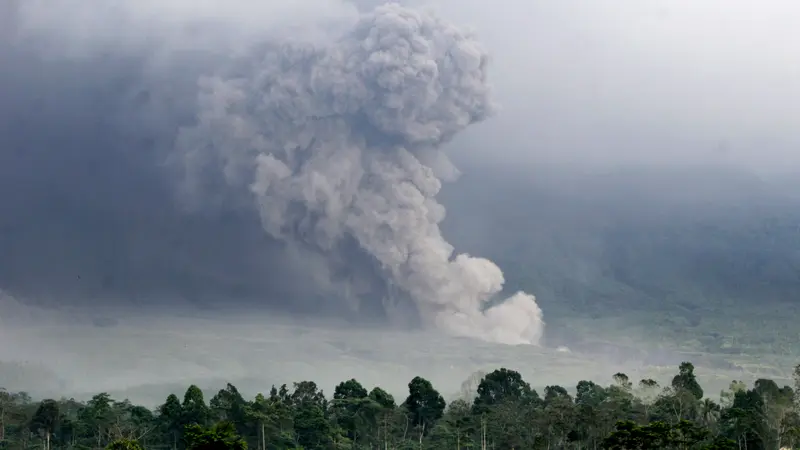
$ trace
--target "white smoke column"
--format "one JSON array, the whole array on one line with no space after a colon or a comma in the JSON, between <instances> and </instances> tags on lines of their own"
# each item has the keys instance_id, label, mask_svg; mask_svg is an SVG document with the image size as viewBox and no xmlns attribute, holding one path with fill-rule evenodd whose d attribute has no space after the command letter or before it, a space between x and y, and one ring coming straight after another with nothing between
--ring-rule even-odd
<instances>
[{"instance_id":1,"label":"white smoke column","mask_svg":"<svg viewBox=\"0 0 800 450\"><path fill-rule=\"evenodd\" d=\"M200 81L198 125L182 130L176 144L184 158L188 192L200 192L210 166L218 168L229 185L253 194L266 232L289 242L304 242L324 253L334 253L345 237L353 238L381 267L391 286L409 295L425 320L450 334L509 344L538 344L543 332L542 314L533 296L520 292L484 312L487 302L501 291L505 277L492 261L463 254L455 255L453 247L441 236L439 225L446 211L434 198L442 186L433 169L420 161L448 161L438 148L467 126L487 118L492 108L486 74L487 55L471 35L430 16L389 3L361 16L346 34L325 44L268 43L250 51L235 68Z\"/></svg>"}]
</instances>

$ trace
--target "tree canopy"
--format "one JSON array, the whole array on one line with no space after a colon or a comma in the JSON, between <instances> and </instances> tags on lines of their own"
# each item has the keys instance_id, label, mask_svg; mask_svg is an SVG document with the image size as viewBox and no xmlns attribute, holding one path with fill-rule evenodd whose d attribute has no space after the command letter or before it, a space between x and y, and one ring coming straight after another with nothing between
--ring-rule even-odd
<instances>
[{"instance_id":1,"label":"tree canopy","mask_svg":"<svg viewBox=\"0 0 800 450\"><path fill-rule=\"evenodd\" d=\"M35 401L25 393L0 390L0 449L82 450L86 449L131 450L229 450L452 449L697 449L714 450L735 449L770 450L800 446L800 374L794 386L781 386L769 379L757 379L751 388L735 381L715 399L708 396L697 381L692 363L683 362L669 384L662 388L655 380L645 379L635 383L624 373L616 373L610 386L583 379L573 387L553 385L544 388L541 396L518 372L504 367L481 375L472 385L475 392L464 392L448 404L429 380L418 376L409 381L407 398L399 405L393 396L380 387L367 388L354 378L339 383L329 399L313 380L275 387L248 400L232 383L219 390L207 403L199 386L189 386L180 401L179 396L171 393L155 411L101 392L84 402L64 398Z\"/></svg>"}]
</instances>

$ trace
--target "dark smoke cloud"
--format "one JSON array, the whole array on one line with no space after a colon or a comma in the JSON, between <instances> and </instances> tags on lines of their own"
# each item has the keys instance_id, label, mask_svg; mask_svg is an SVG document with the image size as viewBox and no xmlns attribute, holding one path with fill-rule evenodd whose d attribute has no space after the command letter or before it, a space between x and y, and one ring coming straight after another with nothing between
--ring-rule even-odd
<instances>
[{"instance_id":1,"label":"dark smoke cloud","mask_svg":"<svg viewBox=\"0 0 800 450\"><path fill-rule=\"evenodd\" d=\"M306 2L323 7L314 21L300 15L278 26L275 13L262 23L244 20L254 12L236 2L222 9L217 2L198 2L191 21L179 15L181 2L168 2L160 11L145 3L120 3L91 12L92 2L53 2L46 6L34 0L14 11L15 34L2 54L13 63L2 74L2 152L0 156L0 237L0 284L19 295L59 299L138 298L198 298L201 291L209 302L235 297L256 299L292 311L354 311L365 317L381 316L397 322L420 321L451 333L507 343L538 343L542 332L541 313L532 296L520 292L487 311L484 307L503 289L503 272L489 260L456 254L439 232L445 209L434 199L444 180L457 173L439 148L465 127L488 117L492 110L485 52L473 36L431 16L390 3L365 13L333 2Z\"/></svg>"},{"instance_id":2,"label":"dark smoke cloud","mask_svg":"<svg viewBox=\"0 0 800 450\"><path fill-rule=\"evenodd\" d=\"M165 302L170 305L218 304L220 298L232 299L224 307L248 300L294 312L325 311L300 271L294 270L280 245L264 235L256 214L230 209L202 215L188 215L175 205L173 175L163 164L180 123L191 123L198 75L214 65L226 43L222 37L212 40L222 26L163 18L144 24L135 2L119 3L119 11L108 11L103 2L34 2L3 3L7 8L0 50L4 63L0 75L0 231L0 287L27 301L61 306L96 306L99 301L117 306Z\"/></svg>"}]
</instances>

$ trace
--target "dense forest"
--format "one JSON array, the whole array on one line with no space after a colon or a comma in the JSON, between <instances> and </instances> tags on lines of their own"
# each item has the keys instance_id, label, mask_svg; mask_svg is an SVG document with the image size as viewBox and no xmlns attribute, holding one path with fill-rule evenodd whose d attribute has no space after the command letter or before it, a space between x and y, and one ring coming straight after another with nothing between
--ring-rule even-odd
<instances>
[{"instance_id":1,"label":"dense forest","mask_svg":"<svg viewBox=\"0 0 800 450\"><path fill-rule=\"evenodd\" d=\"M191 385L181 399L173 394L154 410L100 393L85 402L65 398L34 401L27 393L0 391L0 446L4 449L167 449L172 450L211 449L459 449L770 449L797 448L800 443L800 394L800 364L795 368L795 387L780 387L770 379L758 379L750 389L743 382L734 382L714 400L698 383L692 363L683 362L669 384L663 387L650 378L636 382L620 372L613 376L614 383L606 387L585 379L571 390L561 386L548 386L539 394L516 371L502 368L489 373L476 373L464 383L460 397L448 403L429 381L417 376L409 382L407 398L397 399L379 387L369 390L355 379L340 382L329 399L313 380L275 387L249 401L230 383L207 402L200 387Z\"/></svg>"}]
</instances>

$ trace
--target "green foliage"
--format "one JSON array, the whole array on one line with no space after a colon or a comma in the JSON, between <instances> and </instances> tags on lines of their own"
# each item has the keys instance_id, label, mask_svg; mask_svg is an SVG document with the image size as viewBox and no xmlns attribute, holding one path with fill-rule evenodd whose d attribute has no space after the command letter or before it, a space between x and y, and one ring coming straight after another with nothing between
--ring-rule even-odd
<instances>
[{"instance_id":1,"label":"green foliage","mask_svg":"<svg viewBox=\"0 0 800 450\"><path fill-rule=\"evenodd\" d=\"M229 383L206 403L198 386L189 386L182 402L173 393L155 411L99 393L84 403L70 399L34 401L26 394L0 391L0 448L10 450L41 448L45 450L245 450L249 448L263 450L484 449L677 449L708 450L797 448L800 443L800 407L795 389L761 378L750 387L736 381L721 394L718 402L704 396L691 363L682 363L668 386L662 389L654 380L647 379L634 383L624 373L616 373L610 386L582 380L572 389L556 385L544 387L542 398L517 371L502 368L482 376L474 394L447 404L429 380L416 376L408 385L408 397L399 406L391 395L379 387L369 390L354 378L338 384L330 401L312 380L276 387L249 400Z\"/></svg>"},{"instance_id":2,"label":"green foliage","mask_svg":"<svg viewBox=\"0 0 800 450\"><path fill-rule=\"evenodd\" d=\"M30 431L42 434L53 434L60 419L60 407L58 402L52 399L48 399L41 402L38 406L30 423Z\"/></svg>"},{"instance_id":3,"label":"green foliage","mask_svg":"<svg viewBox=\"0 0 800 450\"><path fill-rule=\"evenodd\" d=\"M222 421L209 428L196 424L187 425L184 439L187 450L247 450L247 445L246 441L236 434L235 427L233 423L226 421Z\"/></svg>"},{"instance_id":4,"label":"green foliage","mask_svg":"<svg viewBox=\"0 0 800 450\"><path fill-rule=\"evenodd\" d=\"M526 402L534 400L539 397L536 393L522 378L518 372L504 368L501 368L490 373L483 378L479 384L474 402L474 406L476 413L480 414L486 412L495 405L503 403L509 403Z\"/></svg>"},{"instance_id":5,"label":"green foliage","mask_svg":"<svg viewBox=\"0 0 800 450\"><path fill-rule=\"evenodd\" d=\"M182 425L189 425L195 424L200 425L205 425L209 420L210 416L210 412L208 407L205 403L203 392L195 385L191 385L184 394L184 399L182 405Z\"/></svg>"},{"instance_id":6,"label":"green foliage","mask_svg":"<svg viewBox=\"0 0 800 450\"><path fill-rule=\"evenodd\" d=\"M679 373L673 377L671 385L674 389L687 391L697 399L701 399L704 393L702 388L699 384L694 373L694 365L689 362L682 362L679 367Z\"/></svg>"},{"instance_id":7,"label":"green foliage","mask_svg":"<svg viewBox=\"0 0 800 450\"><path fill-rule=\"evenodd\" d=\"M734 449L738 448L735 441L719 436L712 436L709 430L687 420L682 420L673 424L658 421L644 425L639 425L632 421L621 421L617 423L613 432L603 440L602 447L609 450L616 450L639 449L643 450L670 449Z\"/></svg>"},{"instance_id":8,"label":"green foliage","mask_svg":"<svg viewBox=\"0 0 800 450\"><path fill-rule=\"evenodd\" d=\"M137 441L129 439L119 439L112 442L107 446L106 445L106 450L143 450L143 447Z\"/></svg>"},{"instance_id":9,"label":"green foliage","mask_svg":"<svg viewBox=\"0 0 800 450\"><path fill-rule=\"evenodd\" d=\"M414 426L422 427L423 431L432 429L435 424L443 415L446 405L444 399L428 380L420 377L416 377L408 384L409 394L404 404L410 415L411 422Z\"/></svg>"}]
</instances>

